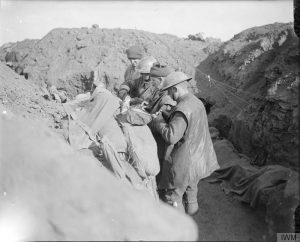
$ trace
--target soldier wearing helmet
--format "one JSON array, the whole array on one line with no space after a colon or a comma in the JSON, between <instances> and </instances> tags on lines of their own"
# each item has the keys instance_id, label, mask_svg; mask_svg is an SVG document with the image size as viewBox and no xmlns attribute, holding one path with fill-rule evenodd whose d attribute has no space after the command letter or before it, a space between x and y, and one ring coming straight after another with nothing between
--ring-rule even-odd
<instances>
[{"instance_id":1,"label":"soldier wearing helmet","mask_svg":"<svg viewBox=\"0 0 300 242\"><path fill-rule=\"evenodd\" d=\"M153 65L157 62L155 58L151 56L147 57L145 57L141 59L136 68L136 72L140 73L140 77L132 83L130 83L129 89L129 94L132 99L131 101L131 105L139 105L137 104L147 105L157 94L159 90L157 86L156 87L152 81L151 83L150 74L150 70Z\"/></svg>"},{"instance_id":2,"label":"soldier wearing helmet","mask_svg":"<svg viewBox=\"0 0 300 242\"><path fill-rule=\"evenodd\" d=\"M208 176L219 167L209 131L207 117L205 108L201 101L188 91L188 81L192 79L181 71L176 71L169 74L162 83L161 91L165 90L172 99L178 103L173 110L167 121L165 121L161 114L155 117L152 124L154 128L162 137L168 145L173 146L165 158L162 169L162 175L160 180L158 186L162 200L191 215L195 214L199 210L197 198L198 184L199 180Z\"/></svg>"}]
</instances>

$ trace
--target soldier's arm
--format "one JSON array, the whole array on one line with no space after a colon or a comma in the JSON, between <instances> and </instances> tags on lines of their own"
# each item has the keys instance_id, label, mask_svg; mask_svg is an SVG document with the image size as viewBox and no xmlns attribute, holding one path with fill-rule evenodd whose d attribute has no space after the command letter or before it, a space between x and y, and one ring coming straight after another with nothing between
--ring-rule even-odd
<instances>
[{"instance_id":1,"label":"soldier's arm","mask_svg":"<svg viewBox=\"0 0 300 242\"><path fill-rule=\"evenodd\" d=\"M163 138L167 143L172 144L176 144L183 137L187 127L187 121L183 113L179 112L175 112L174 116L171 119L169 123L166 123L162 116L161 115L155 119L153 121L153 125L155 130L160 133Z\"/></svg>"}]
</instances>

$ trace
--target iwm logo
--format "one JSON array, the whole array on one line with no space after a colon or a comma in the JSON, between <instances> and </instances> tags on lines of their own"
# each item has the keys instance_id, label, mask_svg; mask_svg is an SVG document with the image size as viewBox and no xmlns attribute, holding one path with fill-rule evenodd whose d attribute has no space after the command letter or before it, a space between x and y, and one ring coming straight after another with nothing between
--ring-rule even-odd
<instances>
[{"instance_id":1,"label":"iwm logo","mask_svg":"<svg viewBox=\"0 0 300 242\"><path fill-rule=\"evenodd\" d=\"M277 233L277 242L294 241L292 242L296 241L294 242L300 242L300 233Z\"/></svg>"}]
</instances>

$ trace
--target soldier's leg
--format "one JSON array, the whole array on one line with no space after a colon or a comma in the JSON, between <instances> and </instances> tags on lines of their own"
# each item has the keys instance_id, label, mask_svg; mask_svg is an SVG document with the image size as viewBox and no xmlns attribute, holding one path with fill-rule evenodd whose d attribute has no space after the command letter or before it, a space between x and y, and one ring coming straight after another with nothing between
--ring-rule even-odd
<instances>
[{"instance_id":1,"label":"soldier's leg","mask_svg":"<svg viewBox=\"0 0 300 242\"><path fill-rule=\"evenodd\" d=\"M163 159L159 159L160 166L160 170L158 174L156 176L156 181L158 185L159 183L162 175L163 163Z\"/></svg>"},{"instance_id":2,"label":"soldier's leg","mask_svg":"<svg viewBox=\"0 0 300 242\"><path fill-rule=\"evenodd\" d=\"M198 189L198 182L193 182L187 186L186 190L183 195L183 201L186 213L190 215L193 215L197 213L199 209L197 197Z\"/></svg>"}]
</instances>

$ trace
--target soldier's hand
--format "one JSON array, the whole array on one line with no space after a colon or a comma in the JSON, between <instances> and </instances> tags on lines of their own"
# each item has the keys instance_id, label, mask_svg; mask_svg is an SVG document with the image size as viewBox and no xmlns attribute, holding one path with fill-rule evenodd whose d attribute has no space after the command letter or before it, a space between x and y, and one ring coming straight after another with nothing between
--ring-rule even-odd
<instances>
[{"instance_id":1,"label":"soldier's hand","mask_svg":"<svg viewBox=\"0 0 300 242\"><path fill-rule=\"evenodd\" d=\"M143 109L145 112L145 109L148 105L149 103L147 101L143 101L141 104L142 111Z\"/></svg>"},{"instance_id":2,"label":"soldier's hand","mask_svg":"<svg viewBox=\"0 0 300 242\"><path fill-rule=\"evenodd\" d=\"M160 117L162 113L163 112L159 111L154 114L151 114L152 118L155 119Z\"/></svg>"}]
</instances>

